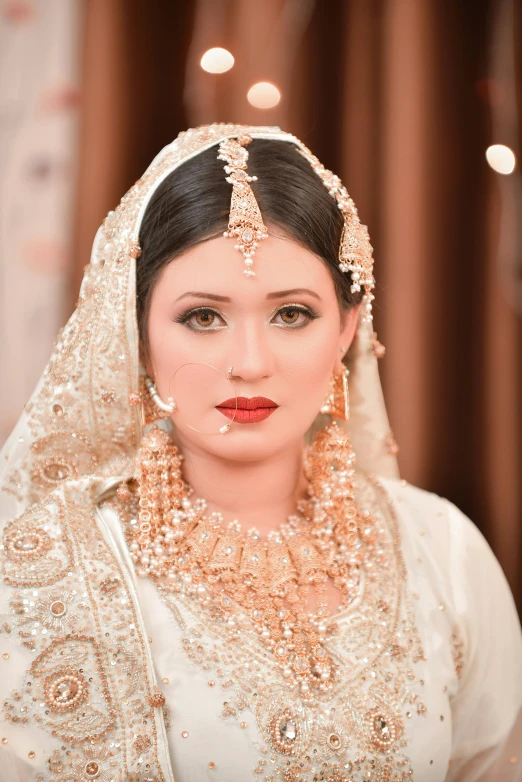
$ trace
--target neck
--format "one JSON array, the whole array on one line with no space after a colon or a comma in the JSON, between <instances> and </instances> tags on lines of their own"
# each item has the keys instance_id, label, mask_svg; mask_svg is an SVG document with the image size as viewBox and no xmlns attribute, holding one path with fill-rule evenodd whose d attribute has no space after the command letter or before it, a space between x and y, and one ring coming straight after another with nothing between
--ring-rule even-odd
<instances>
[{"instance_id":1,"label":"neck","mask_svg":"<svg viewBox=\"0 0 522 782\"><path fill-rule=\"evenodd\" d=\"M237 519L245 531L251 527L256 527L262 535L276 529L287 520L288 516L295 513L298 500L306 498L308 484L303 468L304 443L300 441L261 461L249 462L227 461L205 452L198 452L185 445L180 447L184 456L183 467L183 478L194 488L194 498L201 497L207 501L207 513L215 511L222 513L225 522Z\"/></svg>"}]
</instances>

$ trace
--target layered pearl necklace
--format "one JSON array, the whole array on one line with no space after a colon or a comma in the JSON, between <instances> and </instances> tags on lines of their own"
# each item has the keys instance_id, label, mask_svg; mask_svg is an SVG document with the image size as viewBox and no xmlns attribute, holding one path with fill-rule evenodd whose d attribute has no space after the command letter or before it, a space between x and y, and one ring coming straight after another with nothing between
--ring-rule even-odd
<instances>
[{"instance_id":1,"label":"layered pearl necklace","mask_svg":"<svg viewBox=\"0 0 522 782\"><path fill-rule=\"evenodd\" d=\"M155 428L143 437L138 457L138 479L134 485L120 487L117 493L127 510L125 532L131 555L139 576L150 577L164 591L189 595L205 610L217 604L229 615L229 622L234 624L234 608L247 614L261 643L274 659L288 681L306 701L332 688L336 675L336 666L325 647L328 617L327 581L330 577L341 596L340 609L349 606L358 593L363 550L375 542L375 529L371 519L356 506L352 481L354 456L349 439L335 423L319 433L305 457L305 472L309 482L309 498L298 503L298 515L294 515L277 531L270 532L264 541L255 528L244 533L236 520L225 525L221 513L206 514L207 504L204 499L191 500L193 492L181 477L182 457L167 433ZM310 587L315 590L317 609L313 612L307 611Z\"/></svg>"}]
</instances>

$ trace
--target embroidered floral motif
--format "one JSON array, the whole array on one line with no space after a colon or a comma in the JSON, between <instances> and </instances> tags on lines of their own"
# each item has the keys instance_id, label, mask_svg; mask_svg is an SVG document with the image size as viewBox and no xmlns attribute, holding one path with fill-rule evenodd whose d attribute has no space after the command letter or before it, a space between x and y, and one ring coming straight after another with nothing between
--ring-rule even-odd
<instances>
[{"instance_id":1,"label":"embroidered floral motif","mask_svg":"<svg viewBox=\"0 0 522 782\"><path fill-rule=\"evenodd\" d=\"M71 565L72 555L70 541L64 533L62 519L63 508L57 499L41 505L31 506L21 517L7 524L4 530L2 548L5 554L2 569L5 583L17 587L37 585L41 586L55 583L62 579Z\"/></svg>"},{"instance_id":2,"label":"embroidered floral motif","mask_svg":"<svg viewBox=\"0 0 522 782\"><path fill-rule=\"evenodd\" d=\"M323 756L328 760L335 756L340 759L344 756L349 746L349 740L347 731L344 725L337 721L329 720L317 726L317 741Z\"/></svg>"},{"instance_id":3,"label":"embroidered floral motif","mask_svg":"<svg viewBox=\"0 0 522 782\"><path fill-rule=\"evenodd\" d=\"M6 618L6 622L15 626L24 628L18 633L22 639L30 638L40 632L49 632L51 636L63 634L69 632L77 626L80 619L79 613L74 608L76 596L71 591L54 589L50 591L40 590L35 596L32 591L16 592L10 603L13 616L11 620ZM33 635L30 628L37 629Z\"/></svg>"},{"instance_id":4,"label":"embroidered floral motif","mask_svg":"<svg viewBox=\"0 0 522 782\"><path fill-rule=\"evenodd\" d=\"M131 594L115 558L92 517L75 502L72 490L65 500L49 499L44 505L30 508L25 515L6 526L3 553L4 580L19 584L31 584L14 592L10 602L11 613L2 618L2 632L11 636L16 629L21 643L36 653L22 686L4 704L4 717L12 723L37 725L62 740L69 751L49 759L50 782L66 782L100 779L104 782L122 782L132 778L164 780L157 754L157 736L156 719L164 719L160 710L155 718L148 700L153 693L147 677L147 642L140 630ZM20 557L16 541L23 540L29 552L38 551L30 560L33 569ZM49 542L39 550L34 547L36 537L44 532ZM135 750L135 737L140 731L149 738L141 743L139 756ZM52 588L41 588L39 582L47 583L52 575ZM146 765L151 774L142 777L141 771Z\"/></svg>"},{"instance_id":5,"label":"embroidered floral motif","mask_svg":"<svg viewBox=\"0 0 522 782\"><path fill-rule=\"evenodd\" d=\"M91 744L85 744L81 750L81 755L76 753L68 767L55 776L55 782L91 782L91 780L96 780L96 782L119 782L121 778L120 770L110 766L115 766L116 762L111 755L109 746L94 746Z\"/></svg>"}]
</instances>

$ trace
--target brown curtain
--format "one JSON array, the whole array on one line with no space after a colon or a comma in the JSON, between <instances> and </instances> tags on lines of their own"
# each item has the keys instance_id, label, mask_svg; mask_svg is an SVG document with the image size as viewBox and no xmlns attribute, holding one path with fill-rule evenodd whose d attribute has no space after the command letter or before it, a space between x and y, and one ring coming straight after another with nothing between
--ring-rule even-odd
<instances>
[{"instance_id":1,"label":"brown curtain","mask_svg":"<svg viewBox=\"0 0 522 782\"><path fill-rule=\"evenodd\" d=\"M301 137L326 165L341 175L369 228L375 250L377 279L376 326L388 353L381 366L390 417L399 444L401 471L406 480L453 500L482 529L500 560L517 599L522 606L522 454L522 305L520 267L520 173L503 181L487 167L484 154L489 143L510 141L495 136L494 109L504 102L515 116L520 103L522 17L513 0L330 0L316 3L306 0L200 0L196 3L134 0L90 0L86 3L83 135L77 229L77 271L71 287L74 297L97 225L161 147L185 127L218 120L279 125ZM232 50L237 66L221 76L206 75L198 66L203 51L218 44ZM278 107L262 111L248 105L245 95L254 81L274 81L284 96ZM514 68L497 55L505 35L513 46ZM515 90L502 98L503 81L510 72ZM502 10L515 8L515 16L502 17Z\"/></svg>"}]
</instances>

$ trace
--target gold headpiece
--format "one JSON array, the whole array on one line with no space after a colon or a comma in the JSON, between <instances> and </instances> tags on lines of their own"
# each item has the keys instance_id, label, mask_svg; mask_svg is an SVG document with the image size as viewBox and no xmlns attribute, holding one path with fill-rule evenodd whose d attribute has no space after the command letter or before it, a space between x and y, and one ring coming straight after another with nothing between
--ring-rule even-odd
<instances>
[{"instance_id":1,"label":"gold headpiece","mask_svg":"<svg viewBox=\"0 0 522 782\"><path fill-rule=\"evenodd\" d=\"M337 205L343 216L344 222L339 249L339 268L344 273L350 272L352 280L351 289L352 294L364 288L365 294L363 319L370 322L372 318L372 302L374 298L372 291L375 285L373 273L373 249L370 243L367 227L361 224L356 207L339 177L324 167L318 159L305 145L301 144L297 150L310 164L315 172L319 176L330 195L336 199Z\"/></svg>"},{"instance_id":2,"label":"gold headpiece","mask_svg":"<svg viewBox=\"0 0 522 782\"><path fill-rule=\"evenodd\" d=\"M254 176L252 177L247 174L248 151L244 148L253 140L249 135L240 135L237 139L229 138L220 143L218 159L225 160L227 164L223 167L228 175L226 181L233 185L228 229L223 235L227 237L235 237L239 240L235 248L240 250L244 257L245 265L244 274L251 277L256 276L252 268L253 262L252 258L260 240L267 237L268 233L263 221L259 207L249 183L258 179Z\"/></svg>"},{"instance_id":3,"label":"gold headpiece","mask_svg":"<svg viewBox=\"0 0 522 782\"><path fill-rule=\"evenodd\" d=\"M243 254L246 267L243 272L248 276L255 276L252 258L260 240L269 236L257 202L249 183L257 180L257 176L248 176L247 171L248 152L245 147L252 141L252 137L244 133L236 138L227 138L219 144L218 159L226 161L225 171L228 175L226 181L233 185L228 229L223 236L238 238L236 248ZM315 155L305 146L301 144L296 149L310 164L332 197L336 199L337 205L343 216L344 222L339 249L339 268L344 273L352 273L351 293L365 290L365 319L371 320L372 301L374 297L371 291L375 284L373 273L373 251L366 226L361 224L356 207L339 177L324 167Z\"/></svg>"}]
</instances>

